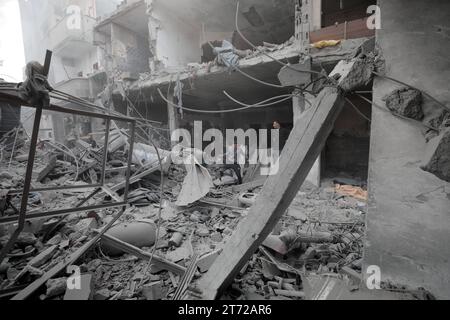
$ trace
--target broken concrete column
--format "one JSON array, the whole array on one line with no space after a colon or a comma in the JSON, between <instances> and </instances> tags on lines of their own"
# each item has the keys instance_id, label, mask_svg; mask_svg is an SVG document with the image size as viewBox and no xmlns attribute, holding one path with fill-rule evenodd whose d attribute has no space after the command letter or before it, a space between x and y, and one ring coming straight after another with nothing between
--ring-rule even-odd
<instances>
[{"instance_id":1,"label":"broken concrete column","mask_svg":"<svg viewBox=\"0 0 450 320\"><path fill-rule=\"evenodd\" d=\"M337 82L338 86L345 92L350 92L356 88L364 87L369 84L372 79L372 75L374 71L375 66L372 60L369 56L364 58L359 58L353 59L349 61L341 60L334 69L329 75L330 78L334 78Z\"/></svg>"},{"instance_id":2,"label":"broken concrete column","mask_svg":"<svg viewBox=\"0 0 450 320\"><path fill-rule=\"evenodd\" d=\"M405 87L394 91L385 98L387 108L396 114L413 119L418 120L422 120L424 116L422 108L422 95L420 91L411 88Z\"/></svg>"},{"instance_id":3,"label":"broken concrete column","mask_svg":"<svg viewBox=\"0 0 450 320\"><path fill-rule=\"evenodd\" d=\"M423 162L421 169L422 169L433 174L439 178L448 182L450 182L450 128L447 128L438 136L430 140L428 143Z\"/></svg>"}]
</instances>

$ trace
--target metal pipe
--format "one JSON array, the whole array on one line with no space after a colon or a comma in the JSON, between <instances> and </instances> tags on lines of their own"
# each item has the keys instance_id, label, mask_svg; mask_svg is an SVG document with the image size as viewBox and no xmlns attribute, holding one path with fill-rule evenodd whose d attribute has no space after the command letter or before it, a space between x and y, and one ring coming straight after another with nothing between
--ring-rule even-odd
<instances>
[{"instance_id":1,"label":"metal pipe","mask_svg":"<svg viewBox=\"0 0 450 320\"><path fill-rule=\"evenodd\" d=\"M134 120L131 124L132 128L131 129L130 138L129 149L128 162L128 166L126 174L126 179L125 190L123 198L125 202L128 202L129 188L130 184L131 172L131 168L133 156L133 151L134 147L135 135L136 123Z\"/></svg>"},{"instance_id":2,"label":"metal pipe","mask_svg":"<svg viewBox=\"0 0 450 320\"><path fill-rule=\"evenodd\" d=\"M24 183L24 190L22 196L21 204L18 222L18 226L6 245L3 248L0 253L0 264L14 245L23 229L25 224L26 214L29 196L31 188L31 183L36 152L40 124L42 113L43 107L37 107L35 114L33 129L29 154L26 172ZM12 222L16 221L18 217L14 217Z\"/></svg>"},{"instance_id":3,"label":"metal pipe","mask_svg":"<svg viewBox=\"0 0 450 320\"><path fill-rule=\"evenodd\" d=\"M125 206L128 204L125 200L124 202L113 203L107 204L88 206L89 207L75 208L64 209L48 212L42 212L30 214L26 215L26 219L48 218L72 213L89 211L96 210ZM17 217L13 216L9 217L0 218L0 225L3 224L12 223L17 221Z\"/></svg>"},{"instance_id":4,"label":"metal pipe","mask_svg":"<svg viewBox=\"0 0 450 320\"><path fill-rule=\"evenodd\" d=\"M111 120L107 119L106 122L104 146L103 160L101 172L101 176L100 185L103 186L105 182L105 172L107 163L108 153L108 147L109 143L110 131Z\"/></svg>"},{"instance_id":5,"label":"metal pipe","mask_svg":"<svg viewBox=\"0 0 450 320\"><path fill-rule=\"evenodd\" d=\"M31 192L44 192L49 191L68 190L72 190L90 188L95 188L102 187L102 185L100 184L95 184L93 185L85 185L65 186L57 186L45 188L35 188L30 191ZM9 194L14 195L12 194L18 195L23 193L23 190L13 190L8 193Z\"/></svg>"}]
</instances>

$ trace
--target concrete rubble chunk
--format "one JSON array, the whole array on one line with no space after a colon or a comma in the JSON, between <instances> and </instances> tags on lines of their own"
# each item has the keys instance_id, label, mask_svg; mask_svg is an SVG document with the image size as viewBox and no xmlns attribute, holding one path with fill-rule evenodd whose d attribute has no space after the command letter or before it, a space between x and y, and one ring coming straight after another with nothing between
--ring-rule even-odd
<instances>
[{"instance_id":1,"label":"concrete rubble chunk","mask_svg":"<svg viewBox=\"0 0 450 320\"><path fill-rule=\"evenodd\" d=\"M349 92L358 88L364 87L372 80L372 76L374 69L374 65L370 58L366 57L367 58L361 58L353 59L349 61L341 60L334 69L329 75L330 78L337 78L337 81L340 88L346 92Z\"/></svg>"},{"instance_id":2,"label":"concrete rubble chunk","mask_svg":"<svg viewBox=\"0 0 450 320\"><path fill-rule=\"evenodd\" d=\"M158 281L144 286L143 285L142 292L144 296L147 300L161 300L163 297L163 285L162 281Z\"/></svg>"},{"instance_id":3,"label":"concrete rubble chunk","mask_svg":"<svg viewBox=\"0 0 450 320\"><path fill-rule=\"evenodd\" d=\"M48 260L50 260L58 249L58 247L57 245L53 245L42 252L38 255L33 258L29 263L29 265L36 268L41 266L45 264Z\"/></svg>"},{"instance_id":4,"label":"concrete rubble chunk","mask_svg":"<svg viewBox=\"0 0 450 320\"><path fill-rule=\"evenodd\" d=\"M183 235L181 233L177 232L175 232L169 241L169 246L171 246L180 247L183 240Z\"/></svg>"},{"instance_id":5,"label":"concrete rubble chunk","mask_svg":"<svg viewBox=\"0 0 450 320\"><path fill-rule=\"evenodd\" d=\"M111 297L111 291L107 289L103 289L101 290L97 290L99 291L95 292L93 299L98 301L102 301L107 300Z\"/></svg>"},{"instance_id":6,"label":"concrete rubble chunk","mask_svg":"<svg viewBox=\"0 0 450 320\"><path fill-rule=\"evenodd\" d=\"M388 109L396 114L413 119L418 120L422 120L424 116L422 105L422 95L420 91L411 88L405 87L394 91L390 94L384 98Z\"/></svg>"},{"instance_id":7,"label":"concrete rubble chunk","mask_svg":"<svg viewBox=\"0 0 450 320\"><path fill-rule=\"evenodd\" d=\"M167 259L171 261L176 263L186 259L188 258L190 254L188 249L184 247L180 247L173 251L168 253L166 256Z\"/></svg>"},{"instance_id":8,"label":"concrete rubble chunk","mask_svg":"<svg viewBox=\"0 0 450 320\"><path fill-rule=\"evenodd\" d=\"M67 285L67 278L63 278L51 279L47 281L46 286L47 286L47 290L46 292L47 298L50 298L61 295L66 291Z\"/></svg>"},{"instance_id":9,"label":"concrete rubble chunk","mask_svg":"<svg viewBox=\"0 0 450 320\"><path fill-rule=\"evenodd\" d=\"M211 266L215 261L222 251L223 250L217 250L203 256L199 259L197 263L197 267L199 268L201 273L207 272Z\"/></svg>"},{"instance_id":10,"label":"concrete rubble chunk","mask_svg":"<svg viewBox=\"0 0 450 320\"><path fill-rule=\"evenodd\" d=\"M97 222L95 218L86 218L88 219L84 219L79 222L73 227L76 232L80 232L84 234L97 227Z\"/></svg>"},{"instance_id":11,"label":"concrete rubble chunk","mask_svg":"<svg viewBox=\"0 0 450 320\"><path fill-rule=\"evenodd\" d=\"M433 174L439 178L445 181L450 182L450 128L447 128L438 136L430 140L427 145L424 157L421 168L425 171L429 172Z\"/></svg>"}]
</instances>

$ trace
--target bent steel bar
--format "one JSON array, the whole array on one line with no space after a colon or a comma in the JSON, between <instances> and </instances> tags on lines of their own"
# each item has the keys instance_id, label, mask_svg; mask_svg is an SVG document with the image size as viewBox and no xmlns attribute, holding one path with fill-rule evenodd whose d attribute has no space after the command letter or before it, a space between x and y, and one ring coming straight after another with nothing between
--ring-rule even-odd
<instances>
[{"instance_id":1,"label":"bent steel bar","mask_svg":"<svg viewBox=\"0 0 450 320\"><path fill-rule=\"evenodd\" d=\"M35 106L36 110L35 114L32 134L30 144L30 148L26 171L24 183L24 190L22 195L21 204L18 221L18 227L8 241L8 243L4 246L0 252L0 265L9 252L14 246L25 225L29 194L31 189L31 183L36 152L39 133L39 131L44 104L42 105ZM52 55L52 51L47 50L42 75L47 78L50 67Z\"/></svg>"},{"instance_id":2,"label":"bent steel bar","mask_svg":"<svg viewBox=\"0 0 450 320\"><path fill-rule=\"evenodd\" d=\"M6 245L0 252L0 264L7 254L14 245L23 229L26 220L40 218L60 216L66 215L71 213L119 207L126 207L128 204L128 196L131 176L132 156L135 137L136 120L132 118L75 109L66 108L54 105L46 106L34 106L30 105L19 97L17 90L12 83L10 86L0 86L0 101L13 102L19 105L31 107L36 109L32 136L23 191L17 190L11 192L17 194L22 194L21 206L19 216L4 217L0 219L0 224L11 223L18 221L18 227ZM106 120L105 142L100 184L81 186L57 186L45 188L38 188L32 189L31 183L41 117L43 110L51 111L102 119ZM82 205L98 193L99 189L90 195L83 201L73 208L64 209L47 212L40 212L27 214L28 199L30 192L39 191L68 190L90 188L103 188L105 181L104 181L108 152L110 121L114 120L131 124L131 131L129 147L129 152L126 175L125 186L124 201L120 202L80 207ZM48 50L45 61L44 70L49 70L51 58L51 52Z\"/></svg>"},{"instance_id":3,"label":"bent steel bar","mask_svg":"<svg viewBox=\"0 0 450 320\"><path fill-rule=\"evenodd\" d=\"M104 113L83 110L77 109L73 109L52 104L43 108L43 110L57 112L90 117L103 119L105 120L109 119L121 122L132 122L137 120L126 116L120 116ZM36 108L20 98L17 91L14 87L0 87L0 100L7 102L13 102L18 104L22 106L28 106L26 107Z\"/></svg>"},{"instance_id":4,"label":"bent steel bar","mask_svg":"<svg viewBox=\"0 0 450 320\"><path fill-rule=\"evenodd\" d=\"M26 219L30 219L47 218L65 215L72 213L89 211L96 210L126 206L128 204L125 200L124 202L111 203L107 204L95 205L84 207L77 207L58 210L46 212L31 213L25 216ZM0 218L0 224L11 223L17 221L17 216L8 217Z\"/></svg>"},{"instance_id":5,"label":"bent steel bar","mask_svg":"<svg viewBox=\"0 0 450 320\"><path fill-rule=\"evenodd\" d=\"M28 204L28 200L31 188L31 183L34 163L36 150L39 131L40 122L42 114L42 108L36 108L36 110L31 140L31 144L29 154L26 172L20 210L18 221L18 226L6 245L2 249L0 253L0 263L2 262L17 240L24 227L26 218L26 213ZM13 221L17 220L15 216Z\"/></svg>"}]
</instances>

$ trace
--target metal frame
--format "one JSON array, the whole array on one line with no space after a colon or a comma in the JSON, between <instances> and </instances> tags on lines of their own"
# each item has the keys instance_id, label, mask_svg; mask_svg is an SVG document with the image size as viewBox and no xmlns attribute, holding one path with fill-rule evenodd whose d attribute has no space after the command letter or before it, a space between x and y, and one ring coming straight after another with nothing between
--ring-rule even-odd
<instances>
[{"instance_id":1,"label":"metal frame","mask_svg":"<svg viewBox=\"0 0 450 320\"><path fill-rule=\"evenodd\" d=\"M23 106L28 106L36 109L32 134L30 142L30 148L24 183L24 187L22 191L15 190L11 193L22 194L21 204L19 216L15 216L0 218L0 224L12 223L18 220L18 227L7 243L0 252L0 264L17 240L25 225L25 220L66 215L71 213L102 209L120 207L124 207L128 205L128 200L131 172L133 150L135 139L136 120L131 118L80 110L66 108L54 105L44 106L31 106L20 98L16 88L0 88L0 100L9 101L13 101ZM100 183L94 185L80 186L63 186L31 189L31 183L39 132L40 122L43 110L45 110L102 119L106 120L106 125L104 149ZM126 173L126 177L125 190L122 202L103 204L80 207L93 197L104 187L108 152L108 148L111 122L115 120L128 123L131 127L129 152ZM36 212L27 215L27 207L30 192L78 189L84 188L96 188L93 192L73 208L64 209L47 212ZM44 67L44 75L48 75L52 55L51 51L47 51Z\"/></svg>"}]
</instances>

